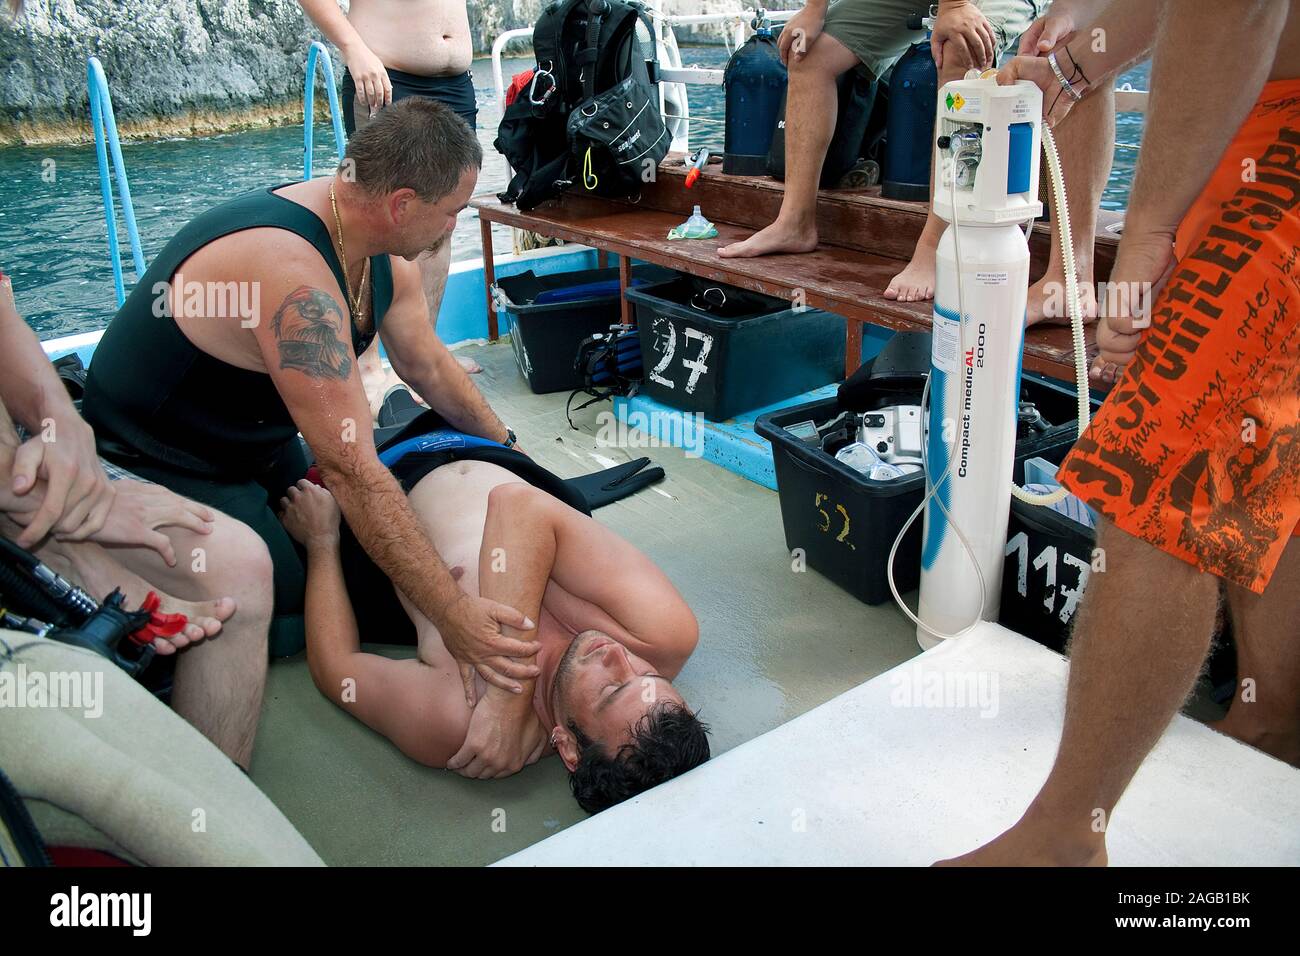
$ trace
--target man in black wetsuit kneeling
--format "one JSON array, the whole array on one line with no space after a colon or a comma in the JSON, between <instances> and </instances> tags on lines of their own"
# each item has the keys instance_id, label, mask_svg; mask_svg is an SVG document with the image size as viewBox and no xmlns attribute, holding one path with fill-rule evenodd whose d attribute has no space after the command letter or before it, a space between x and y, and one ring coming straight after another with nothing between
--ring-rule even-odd
<instances>
[{"instance_id":1,"label":"man in black wetsuit kneeling","mask_svg":"<svg viewBox=\"0 0 1300 956\"><path fill-rule=\"evenodd\" d=\"M442 562L398 483L377 457L356 358L377 334L397 374L455 429L511 445L513 437L429 325L416 258L444 246L474 189L483 154L474 134L446 105L413 98L387 108L353 138L336 175L254 191L210 210L184 226L161 253L107 328L91 364L83 408L106 459L245 522L267 543L274 566L275 613L269 637L273 654L295 653L304 646L302 614L305 575L300 556L270 507L307 471L300 431L353 533L374 562L438 629L461 670L513 691L538 674L537 666L519 661L538 652L538 643L502 636L502 625L522 630L526 619L515 609L462 591Z\"/></svg>"}]
</instances>

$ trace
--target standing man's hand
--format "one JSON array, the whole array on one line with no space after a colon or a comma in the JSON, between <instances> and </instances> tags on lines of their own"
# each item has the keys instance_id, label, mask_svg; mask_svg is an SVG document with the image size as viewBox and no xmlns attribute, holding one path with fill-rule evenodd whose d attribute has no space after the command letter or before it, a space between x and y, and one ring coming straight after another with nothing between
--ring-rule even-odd
<instances>
[{"instance_id":1,"label":"standing man's hand","mask_svg":"<svg viewBox=\"0 0 1300 956\"><path fill-rule=\"evenodd\" d=\"M1063 49L1075 35L1076 25L1073 15L1067 11L1057 13L1052 7L1047 14L1035 21L1022 36L1018 48L1018 55L1004 64L997 77L999 84L1010 85L1023 78L1036 84L1043 93L1043 118L1053 128L1063 119L1075 102L1072 97L1065 95L1046 58L1049 53Z\"/></svg>"},{"instance_id":2,"label":"standing man's hand","mask_svg":"<svg viewBox=\"0 0 1300 956\"><path fill-rule=\"evenodd\" d=\"M810 0L803 8L785 23L777 38L778 49L781 61L788 67L793 62L798 62L805 57L823 30L827 5L825 0Z\"/></svg>"},{"instance_id":3,"label":"standing man's hand","mask_svg":"<svg viewBox=\"0 0 1300 956\"><path fill-rule=\"evenodd\" d=\"M943 69L945 55L957 55L959 65L982 70L992 66L996 59L998 48L993 27L977 6L965 0L940 3L931 37L931 51L937 69ZM947 54L944 47L948 43Z\"/></svg>"},{"instance_id":4,"label":"standing man's hand","mask_svg":"<svg viewBox=\"0 0 1300 956\"><path fill-rule=\"evenodd\" d=\"M336 0L299 0L299 5L319 30L339 51L355 84L357 96L368 105L370 116L392 102L392 86L386 68L349 21Z\"/></svg>"},{"instance_id":5,"label":"standing man's hand","mask_svg":"<svg viewBox=\"0 0 1300 956\"><path fill-rule=\"evenodd\" d=\"M1019 55L1033 57L1045 56L1059 45L1068 43L1077 29L1074 17L1069 13L1057 13L1052 7L1047 14L1035 21L1022 35L1017 51Z\"/></svg>"},{"instance_id":6,"label":"standing man's hand","mask_svg":"<svg viewBox=\"0 0 1300 956\"><path fill-rule=\"evenodd\" d=\"M363 43L358 41L355 46L343 51L347 69L352 76L358 94L367 105L371 116L392 102L392 85L386 69L381 60Z\"/></svg>"},{"instance_id":7,"label":"standing man's hand","mask_svg":"<svg viewBox=\"0 0 1300 956\"><path fill-rule=\"evenodd\" d=\"M1114 385L1132 359L1151 320L1151 306L1173 272L1176 262L1172 234L1156 231L1131 233L1126 229L1101 305L1097 333L1098 354L1091 364L1090 376L1095 384Z\"/></svg>"},{"instance_id":8,"label":"standing man's hand","mask_svg":"<svg viewBox=\"0 0 1300 956\"><path fill-rule=\"evenodd\" d=\"M1038 86L1043 94L1043 120L1054 129L1058 126L1075 104L1075 100L1065 92L1045 56L1018 55L1003 64L997 75L997 82L1001 85L1011 85L1021 80L1027 80ZM1063 45L1054 49L1062 63L1069 63L1068 53L1062 57ZM1074 85L1082 93L1088 91L1079 82Z\"/></svg>"},{"instance_id":9,"label":"standing man's hand","mask_svg":"<svg viewBox=\"0 0 1300 956\"><path fill-rule=\"evenodd\" d=\"M64 415L48 418L48 430L34 435L20 446L14 456L11 491L20 497L32 491L40 478L45 482L44 501L16 541L20 547L31 548L52 531L64 540L83 541L96 534L103 528L114 503L115 492L98 459L92 430L80 417Z\"/></svg>"},{"instance_id":10,"label":"standing man's hand","mask_svg":"<svg viewBox=\"0 0 1300 956\"><path fill-rule=\"evenodd\" d=\"M40 418L39 427L32 427L33 435L15 450L9 492L20 497L35 489L39 478L46 481L43 501L17 540L21 547L32 547L53 530L68 540L83 540L102 529L113 503L114 491L98 459L93 431L77 413L60 382L47 367L48 383L32 387L40 395L39 408L33 407L28 416L30 426L38 425L31 419ZM11 279L0 271L0 324L25 328L18 316Z\"/></svg>"},{"instance_id":11,"label":"standing man's hand","mask_svg":"<svg viewBox=\"0 0 1300 956\"><path fill-rule=\"evenodd\" d=\"M519 611L494 601L462 592L460 598L447 609L438 625L440 634L447 649L459 664L467 702L472 708L476 702L473 678L476 671L487 683L519 695L523 688L517 681L537 678L541 669L534 663L525 663L521 660L535 656L541 649L541 644L503 636L502 625L521 631L534 630L535 624Z\"/></svg>"}]
</instances>

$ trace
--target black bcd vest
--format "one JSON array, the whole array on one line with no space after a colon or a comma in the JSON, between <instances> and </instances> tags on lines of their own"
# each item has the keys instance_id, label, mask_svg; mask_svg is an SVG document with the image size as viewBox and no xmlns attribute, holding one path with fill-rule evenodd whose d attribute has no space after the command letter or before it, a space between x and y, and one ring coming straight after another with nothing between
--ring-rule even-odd
<instances>
[{"instance_id":1,"label":"black bcd vest","mask_svg":"<svg viewBox=\"0 0 1300 956\"><path fill-rule=\"evenodd\" d=\"M526 211L570 188L608 198L634 198L668 151L671 139L660 112L653 39L648 54L635 29L643 21L653 38L654 32L642 4L620 0L557 0L544 10L532 35L537 64L532 81L505 110L494 146L507 160L515 174L500 199Z\"/></svg>"}]
</instances>

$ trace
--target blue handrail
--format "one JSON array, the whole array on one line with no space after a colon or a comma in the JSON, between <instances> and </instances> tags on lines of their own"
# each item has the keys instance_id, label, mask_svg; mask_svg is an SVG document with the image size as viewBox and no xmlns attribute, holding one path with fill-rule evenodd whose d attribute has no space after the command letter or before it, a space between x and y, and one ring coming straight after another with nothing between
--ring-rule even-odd
<instances>
[{"instance_id":1,"label":"blue handrail","mask_svg":"<svg viewBox=\"0 0 1300 956\"><path fill-rule=\"evenodd\" d=\"M103 67L97 57L90 56L87 67L87 85L106 223L110 258L113 273L118 307L125 301L125 294L116 221L108 169L108 151L111 153L137 280L145 273L145 264L132 203L128 179L122 155L112 102Z\"/></svg>"},{"instance_id":2,"label":"blue handrail","mask_svg":"<svg viewBox=\"0 0 1300 956\"><path fill-rule=\"evenodd\" d=\"M304 99L304 180L312 179L313 172L313 143L314 91L318 64L323 72L329 103L338 157L341 162L344 155L346 142L331 58L327 47L321 41L315 41L310 46L307 60Z\"/></svg>"}]
</instances>

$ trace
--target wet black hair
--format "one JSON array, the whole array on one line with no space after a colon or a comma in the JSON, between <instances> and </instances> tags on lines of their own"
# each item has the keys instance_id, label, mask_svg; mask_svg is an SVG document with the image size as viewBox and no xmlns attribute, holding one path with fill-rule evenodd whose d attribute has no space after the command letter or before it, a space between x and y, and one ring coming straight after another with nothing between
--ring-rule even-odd
<instances>
[{"instance_id":1,"label":"wet black hair","mask_svg":"<svg viewBox=\"0 0 1300 956\"><path fill-rule=\"evenodd\" d=\"M663 702L645 714L634 727L632 741L610 756L602 745L590 738L570 719L569 726L580 748L578 763L570 776L571 790L579 805L590 814L599 812L698 766L709 759L708 727L682 705Z\"/></svg>"}]
</instances>

